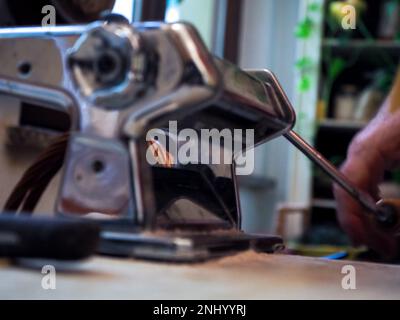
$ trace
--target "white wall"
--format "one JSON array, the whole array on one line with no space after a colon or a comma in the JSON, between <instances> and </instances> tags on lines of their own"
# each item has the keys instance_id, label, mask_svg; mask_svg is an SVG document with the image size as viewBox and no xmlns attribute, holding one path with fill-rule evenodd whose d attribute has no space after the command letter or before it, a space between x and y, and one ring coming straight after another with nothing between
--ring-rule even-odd
<instances>
[{"instance_id":1,"label":"white wall","mask_svg":"<svg viewBox=\"0 0 400 320\"><path fill-rule=\"evenodd\" d=\"M299 1L295 0L243 0L244 7L242 13L242 28L240 36L240 46L239 63L242 68L268 68L276 74L290 100L293 101L295 94L295 78L296 40L294 33L295 26L298 20L299 6ZM283 138L279 138L257 148L256 153L256 166L255 175L274 178L277 182L276 189L253 192L245 189L241 190L241 197L244 228L249 231L258 232L272 231L275 208L278 202L287 200L288 195L289 148L293 147Z\"/></svg>"},{"instance_id":2,"label":"white wall","mask_svg":"<svg viewBox=\"0 0 400 320\"><path fill-rule=\"evenodd\" d=\"M186 21L192 23L196 27L200 34L203 40L209 49L212 49L213 36L215 1L217 0L183 0L180 4L176 4L172 6L172 10L174 10L172 16L168 11L165 19L169 22L182 21Z\"/></svg>"}]
</instances>

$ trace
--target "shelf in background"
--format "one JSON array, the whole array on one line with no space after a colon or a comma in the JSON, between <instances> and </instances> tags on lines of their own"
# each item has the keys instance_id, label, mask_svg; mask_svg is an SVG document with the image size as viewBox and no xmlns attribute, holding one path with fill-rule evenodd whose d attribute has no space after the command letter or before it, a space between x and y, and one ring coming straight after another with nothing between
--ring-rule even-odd
<instances>
[{"instance_id":1,"label":"shelf in background","mask_svg":"<svg viewBox=\"0 0 400 320\"><path fill-rule=\"evenodd\" d=\"M400 50L400 41L386 40L378 40L372 41L361 39L356 39L342 40L331 38L327 38L322 41L322 47L329 47L343 49L358 49L356 48L365 49L371 48L374 49L376 48L383 49Z\"/></svg>"},{"instance_id":2,"label":"shelf in background","mask_svg":"<svg viewBox=\"0 0 400 320\"><path fill-rule=\"evenodd\" d=\"M348 120L328 119L329 118L318 121L318 124L320 127L338 129L350 129L359 130L365 127L368 122L362 121Z\"/></svg>"},{"instance_id":3,"label":"shelf in background","mask_svg":"<svg viewBox=\"0 0 400 320\"><path fill-rule=\"evenodd\" d=\"M314 200L313 198L311 205L314 207L322 208L327 209L336 209L336 201L332 199L327 199L315 198Z\"/></svg>"},{"instance_id":4,"label":"shelf in background","mask_svg":"<svg viewBox=\"0 0 400 320\"><path fill-rule=\"evenodd\" d=\"M241 187L262 191L271 190L276 187L276 180L272 178L262 176L254 175L238 175L237 177L238 185Z\"/></svg>"}]
</instances>

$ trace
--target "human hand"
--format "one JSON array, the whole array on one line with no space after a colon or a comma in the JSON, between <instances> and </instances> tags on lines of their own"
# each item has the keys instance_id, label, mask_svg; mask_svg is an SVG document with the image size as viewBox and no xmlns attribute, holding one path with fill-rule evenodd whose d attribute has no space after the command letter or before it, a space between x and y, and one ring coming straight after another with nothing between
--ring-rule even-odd
<instances>
[{"instance_id":1,"label":"human hand","mask_svg":"<svg viewBox=\"0 0 400 320\"><path fill-rule=\"evenodd\" d=\"M341 170L356 186L365 191L376 201L380 199L378 186L383 180L384 172L399 167L400 161L400 72L391 91L375 118L351 142L346 159ZM334 185L334 192L337 203L338 220L343 228L348 234L356 245L363 244L389 259L399 254L399 240L392 235L385 232L369 219L361 206L338 185Z\"/></svg>"}]
</instances>

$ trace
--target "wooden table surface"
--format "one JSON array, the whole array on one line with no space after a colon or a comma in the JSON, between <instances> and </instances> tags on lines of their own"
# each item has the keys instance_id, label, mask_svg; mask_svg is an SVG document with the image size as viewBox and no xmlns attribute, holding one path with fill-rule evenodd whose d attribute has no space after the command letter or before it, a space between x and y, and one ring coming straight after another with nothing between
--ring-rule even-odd
<instances>
[{"instance_id":1,"label":"wooden table surface","mask_svg":"<svg viewBox=\"0 0 400 320\"><path fill-rule=\"evenodd\" d=\"M188 265L147 262L130 259L116 259L97 257L75 265L56 263L56 290L44 290L41 285L43 275L41 269L45 262L36 262L36 265L20 266L11 264L6 260L0 260L0 299L185 299L324 299L360 299L364 298L381 299L400 299L400 266L383 265L342 261L331 261L313 258L281 255L269 255L249 252L206 263ZM6 123L16 123L12 116L5 116L3 107L0 119L0 166L2 170L2 181L7 183L0 184L0 203L3 203L26 167L32 162L33 157L16 157L7 153L4 146L5 128ZM56 178L41 200L37 211L45 213L52 211L59 178ZM352 264L356 269L356 290L343 290L341 284L343 276L342 267L347 264Z\"/></svg>"},{"instance_id":2,"label":"wooden table surface","mask_svg":"<svg viewBox=\"0 0 400 320\"><path fill-rule=\"evenodd\" d=\"M140 261L131 259L120 259L101 257L96 257L79 264L56 264L56 290L44 290L41 285L43 275L40 268L45 262L37 262L35 266L30 263L20 266L11 264L5 260L0 260L0 299L286 299L400 299L400 266L346 261L335 261L297 256L257 254L253 252L246 252L241 254L205 263L195 264L172 264ZM347 264L354 265L356 272L356 290L344 290L341 285L343 276L342 267Z\"/></svg>"}]
</instances>

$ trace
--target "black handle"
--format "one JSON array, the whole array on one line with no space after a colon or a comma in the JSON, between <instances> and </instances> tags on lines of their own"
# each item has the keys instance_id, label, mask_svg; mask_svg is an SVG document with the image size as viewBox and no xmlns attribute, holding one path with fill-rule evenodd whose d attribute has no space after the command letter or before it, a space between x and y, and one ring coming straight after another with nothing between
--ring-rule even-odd
<instances>
[{"instance_id":1,"label":"black handle","mask_svg":"<svg viewBox=\"0 0 400 320\"><path fill-rule=\"evenodd\" d=\"M88 257L94 253L97 248L99 239L100 229L96 223L89 221L76 220L60 218L42 218L23 216L17 216L2 214L0 217L0 256L14 258L18 257L55 259L64 260L76 260Z\"/></svg>"}]
</instances>

